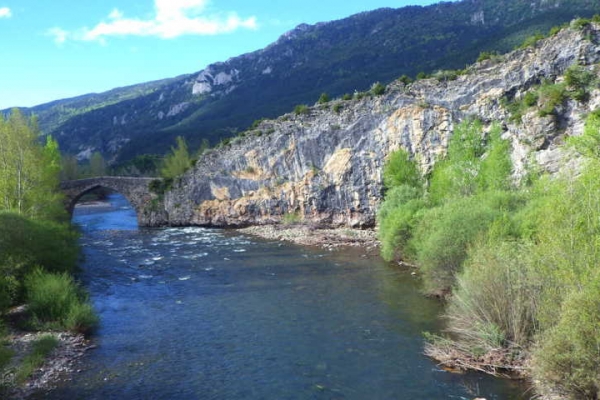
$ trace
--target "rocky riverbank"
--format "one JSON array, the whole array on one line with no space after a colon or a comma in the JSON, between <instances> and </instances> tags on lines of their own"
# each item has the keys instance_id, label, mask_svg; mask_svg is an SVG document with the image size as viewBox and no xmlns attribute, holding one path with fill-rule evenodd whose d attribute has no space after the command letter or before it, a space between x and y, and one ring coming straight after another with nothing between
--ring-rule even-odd
<instances>
[{"instance_id":1,"label":"rocky riverbank","mask_svg":"<svg viewBox=\"0 0 600 400\"><path fill-rule=\"evenodd\" d=\"M368 255L379 255L379 242L376 231L372 229L332 228L315 228L314 226L299 224L293 225L257 225L239 229L236 231L270 240L285 241L306 246L316 246L332 250L350 246L350 247L362 247Z\"/></svg>"}]
</instances>

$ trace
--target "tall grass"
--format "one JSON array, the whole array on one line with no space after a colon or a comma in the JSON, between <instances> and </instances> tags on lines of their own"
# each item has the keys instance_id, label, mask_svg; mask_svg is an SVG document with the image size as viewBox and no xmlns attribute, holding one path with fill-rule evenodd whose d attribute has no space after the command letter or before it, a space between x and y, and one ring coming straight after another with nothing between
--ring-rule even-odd
<instances>
[{"instance_id":1,"label":"tall grass","mask_svg":"<svg viewBox=\"0 0 600 400\"><path fill-rule=\"evenodd\" d=\"M92 308L86 301L87 300L80 289L69 275L65 273L59 274L52 274L38 269L26 277L25 281L28 303L33 325L40 328L65 329L82 332L86 332L94 328L97 323L97 318L94 314Z\"/></svg>"}]
</instances>

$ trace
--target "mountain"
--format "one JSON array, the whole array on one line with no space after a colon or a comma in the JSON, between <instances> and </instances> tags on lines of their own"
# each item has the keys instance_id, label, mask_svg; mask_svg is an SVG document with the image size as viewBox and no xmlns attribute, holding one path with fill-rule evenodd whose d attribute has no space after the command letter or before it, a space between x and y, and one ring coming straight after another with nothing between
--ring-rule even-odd
<instances>
[{"instance_id":1,"label":"mountain","mask_svg":"<svg viewBox=\"0 0 600 400\"><path fill-rule=\"evenodd\" d=\"M38 115L42 132L57 137L63 151L85 158L94 151L100 151L113 162L125 161L143 153L163 154L179 135L185 136L193 150L204 138L214 144L243 130L259 118L281 115L300 103L313 103L324 91L332 97L367 89L376 81L387 83L404 74L414 77L417 73L460 68L473 61L481 51L505 52L515 47L526 37L536 32L544 32L577 16L587 17L600 12L600 3L596 0L464 0L424 7L412 6L396 9L382 9L358 14L341 20L311 25L301 24L264 49L210 65L200 72L160 81L152 82L40 105L27 110Z\"/></svg>"}]
</instances>

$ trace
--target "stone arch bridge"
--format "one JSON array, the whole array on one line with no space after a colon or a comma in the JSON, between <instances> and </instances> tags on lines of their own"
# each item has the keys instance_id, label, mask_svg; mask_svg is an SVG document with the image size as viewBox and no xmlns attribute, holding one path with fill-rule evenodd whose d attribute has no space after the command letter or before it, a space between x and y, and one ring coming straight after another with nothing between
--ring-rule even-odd
<instances>
[{"instance_id":1,"label":"stone arch bridge","mask_svg":"<svg viewBox=\"0 0 600 400\"><path fill-rule=\"evenodd\" d=\"M65 181L61 182L60 187L65 196L65 207L69 214L72 215L73 210L78 200L84 195L98 188L105 188L110 189L123 195L129 202L136 211L139 226L159 226L167 224L167 218L162 199L159 195L150 190L150 183L158 178L119 177L117 176L104 176L84 179Z\"/></svg>"}]
</instances>

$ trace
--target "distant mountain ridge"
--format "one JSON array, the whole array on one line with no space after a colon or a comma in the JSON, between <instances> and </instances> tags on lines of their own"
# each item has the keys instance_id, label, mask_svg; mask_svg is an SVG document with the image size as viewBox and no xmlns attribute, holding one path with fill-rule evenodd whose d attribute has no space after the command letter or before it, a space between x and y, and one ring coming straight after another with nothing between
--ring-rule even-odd
<instances>
[{"instance_id":1,"label":"distant mountain ridge","mask_svg":"<svg viewBox=\"0 0 600 400\"><path fill-rule=\"evenodd\" d=\"M404 74L414 76L419 72L461 68L473 61L481 51L507 51L535 32L547 32L550 27L567 22L576 17L587 17L600 12L600 3L596 0L465 0L452 3L447 2L425 7L411 6L398 9L380 9L354 15L344 19L312 25L303 24L284 34L274 43L261 50L210 65L200 72L177 77L44 104L26 110L39 116L41 131L57 138L63 151L84 158L98 150L115 163L145 153L163 154L179 135L185 136L193 149L205 138L213 144L244 130L256 119L281 115L300 103L314 103L321 93L326 92L332 97L367 89L373 82L380 81L386 83Z\"/></svg>"}]
</instances>

